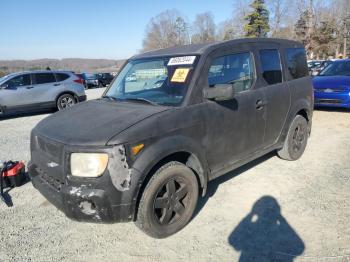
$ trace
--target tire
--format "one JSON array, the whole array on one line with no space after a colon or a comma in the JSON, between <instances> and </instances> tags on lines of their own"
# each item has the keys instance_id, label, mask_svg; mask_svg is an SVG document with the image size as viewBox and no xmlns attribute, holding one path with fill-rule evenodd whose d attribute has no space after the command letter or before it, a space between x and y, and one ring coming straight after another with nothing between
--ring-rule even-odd
<instances>
[{"instance_id":1,"label":"tire","mask_svg":"<svg viewBox=\"0 0 350 262\"><path fill-rule=\"evenodd\" d=\"M307 144L308 136L308 125L307 121L303 116L297 115L294 119L291 124L285 141L282 149L277 152L279 157L285 160L294 161L300 158L304 152Z\"/></svg>"},{"instance_id":2,"label":"tire","mask_svg":"<svg viewBox=\"0 0 350 262\"><path fill-rule=\"evenodd\" d=\"M199 190L196 176L192 170L183 164L178 162L173 161L166 164L156 171L148 183L142 195L139 205L135 224L143 231L150 236L156 238L165 238L181 230L191 219L197 203Z\"/></svg>"},{"instance_id":3,"label":"tire","mask_svg":"<svg viewBox=\"0 0 350 262\"><path fill-rule=\"evenodd\" d=\"M76 101L72 94L62 94L57 100L57 107L59 111L63 110L72 106L76 104Z\"/></svg>"},{"instance_id":4,"label":"tire","mask_svg":"<svg viewBox=\"0 0 350 262\"><path fill-rule=\"evenodd\" d=\"M98 88L103 88L105 86L100 82L99 81Z\"/></svg>"}]
</instances>

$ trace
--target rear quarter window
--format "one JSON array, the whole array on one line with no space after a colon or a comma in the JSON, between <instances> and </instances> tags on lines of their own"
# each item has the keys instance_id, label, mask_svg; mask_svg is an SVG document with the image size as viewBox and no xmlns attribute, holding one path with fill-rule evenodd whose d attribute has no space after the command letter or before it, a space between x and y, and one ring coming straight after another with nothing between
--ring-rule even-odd
<instances>
[{"instance_id":1,"label":"rear quarter window","mask_svg":"<svg viewBox=\"0 0 350 262\"><path fill-rule=\"evenodd\" d=\"M308 68L307 64L306 53L304 49L302 48L287 48L285 51L286 58L288 70L292 78L292 79L296 79L308 76Z\"/></svg>"},{"instance_id":2,"label":"rear quarter window","mask_svg":"<svg viewBox=\"0 0 350 262\"><path fill-rule=\"evenodd\" d=\"M60 82L65 80L69 78L69 75L64 73L58 73L54 74L56 75L57 82Z\"/></svg>"},{"instance_id":3,"label":"rear quarter window","mask_svg":"<svg viewBox=\"0 0 350 262\"><path fill-rule=\"evenodd\" d=\"M277 84L282 82L282 70L280 56L279 51L276 49L263 49L265 50L260 50L260 57L262 69L262 75L264 79L268 84L268 85L272 85Z\"/></svg>"},{"instance_id":4,"label":"rear quarter window","mask_svg":"<svg viewBox=\"0 0 350 262\"><path fill-rule=\"evenodd\" d=\"M36 84L43 84L56 82L56 79L53 73L38 73L34 74L36 82Z\"/></svg>"}]
</instances>

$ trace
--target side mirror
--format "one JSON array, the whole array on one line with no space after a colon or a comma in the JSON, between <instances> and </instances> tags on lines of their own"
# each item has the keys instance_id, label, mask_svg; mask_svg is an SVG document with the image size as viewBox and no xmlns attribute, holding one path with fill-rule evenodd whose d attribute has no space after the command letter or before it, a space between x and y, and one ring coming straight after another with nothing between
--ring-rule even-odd
<instances>
[{"instance_id":1,"label":"side mirror","mask_svg":"<svg viewBox=\"0 0 350 262\"><path fill-rule=\"evenodd\" d=\"M12 83L8 83L10 84L6 84L2 87L5 89L11 90L15 90L18 88Z\"/></svg>"},{"instance_id":2,"label":"side mirror","mask_svg":"<svg viewBox=\"0 0 350 262\"><path fill-rule=\"evenodd\" d=\"M3 89L8 89L9 87L9 85L5 83L6 84L4 84L0 86L0 90Z\"/></svg>"},{"instance_id":3,"label":"side mirror","mask_svg":"<svg viewBox=\"0 0 350 262\"><path fill-rule=\"evenodd\" d=\"M217 84L212 87L208 87L203 90L203 94L205 98L210 99L221 101L230 100L234 98L234 89L232 84Z\"/></svg>"}]
</instances>

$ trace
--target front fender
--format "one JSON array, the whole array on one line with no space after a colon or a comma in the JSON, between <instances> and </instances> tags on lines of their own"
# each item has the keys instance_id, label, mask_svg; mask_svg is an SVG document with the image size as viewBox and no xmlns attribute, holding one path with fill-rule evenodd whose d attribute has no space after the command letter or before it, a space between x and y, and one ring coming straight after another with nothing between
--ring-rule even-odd
<instances>
[{"instance_id":1,"label":"front fender","mask_svg":"<svg viewBox=\"0 0 350 262\"><path fill-rule=\"evenodd\" d=\"M198 161L199 163L201 172L198 174L202 187L206 187L206 184L208 180L208 167L204 152L205 151L200 145L190 138L179 135L174 135L176 136L166 137L148 146L142 151L133 164L132 167L144 175L142 179L143 182L147 175L156 164L163 159L168 156L175 153L180 152L186 152L192 155L192 161Z\"/></svg>"}]
</instances>

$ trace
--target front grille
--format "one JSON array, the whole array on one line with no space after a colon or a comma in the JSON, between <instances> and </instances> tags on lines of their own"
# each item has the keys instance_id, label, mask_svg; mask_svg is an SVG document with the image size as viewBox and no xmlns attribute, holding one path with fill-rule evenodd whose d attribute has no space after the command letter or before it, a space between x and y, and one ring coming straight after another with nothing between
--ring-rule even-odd
<instances>
[{"instance_id":1,"label":"front grille","mask_svg":"<svg viewBox=\"0 0 350 262\"><path fill-rule=\"evenodd\" d=\"M35 169L38 174L38 175L41 180L42 181L49 185L49 186L58 192L60 192L62 187L66 184L62 181L47 174L41 169L37 167L36 169Z\"/></svg>"},{"instance_id":2,"label":"front grille","mask_svg":"<svg viewBox=\"0 0 350 262\"><path fill-rule=\"evenodd\" d=\"M328 88L317 88L319 89L315 89L314 88L315 92L322 93L342 93L346 90L342 89Z\"/></svg>"},{"instance_id":3,"label":"front grille","mask_svg":"<svg viewBox=\"0 0 350 262\"><path fill-rule=\"evenodd\" d=\"M63 150L63 145L60 144L49 140L39 136L36 136L37 148L41 151L45 153L47 155L53 160L58 161L60 160Z\"/></svg>"},{"instance_id":4,"label":"front grille","mask_svg":"<svg viewBox=\"0 0 350 262\"><path fill-rule=\"evenodd\" d=\"M317 98L316 103L321 104L341 104L342 102L341 100L337 99L318 99Z\"/></svg>"},{"instance_id":5,"label":"front grille","mask_svg":"<svg viewBox=\"0 0 350 262\"><path fill-rule=\"evenodd\" d=\"M42 179L48 183L46 184L51 184L58 189L58 185L60 181L64 182L66 178L65 166L64 151L64 144L59 143L55 141L50 140L47 138L37 134L34 129L31 138L31 161L39 170L41 174L45 175L47 176Z\"/></svg>"}]
</instances>

